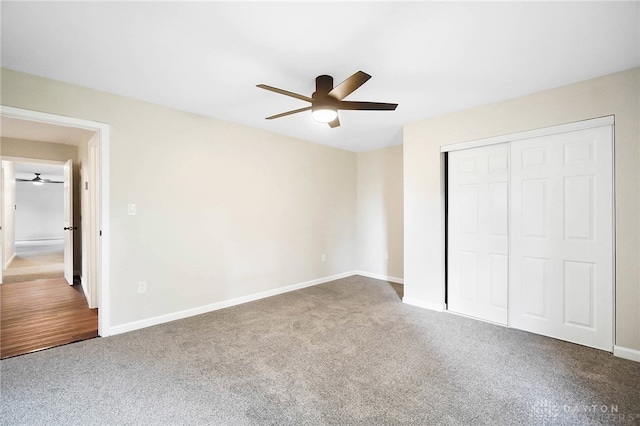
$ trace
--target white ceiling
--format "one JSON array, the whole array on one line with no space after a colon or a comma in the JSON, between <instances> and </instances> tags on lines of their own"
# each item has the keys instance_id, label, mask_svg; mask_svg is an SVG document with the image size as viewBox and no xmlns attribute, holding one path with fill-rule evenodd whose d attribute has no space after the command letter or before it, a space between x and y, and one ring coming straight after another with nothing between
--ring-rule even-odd
<instances>
[{"instance_id":1,"label":"white ceiling","mask_svg":"<svg viewBox=\"0 0 640 426\"><path fill-rule=\"evenodd\" d=\"M241 2L1 2L2 66L203 115L231 121L353 151L373 149L402 143L402 125L409 122L548 89L630 68L640 65L640 2L630 2L368 2ZM337 84L360 69L374 77L346 99L399 103L397 111L340 111L341 127L333 129L314 121L308 112L268 121L264 117L309 105L305 102L256 88L259 82L310 96L316 75L331 74Z\"/></svg>"},{"instance_id":2,"label":"white ceiling","mask_svg":"<svg viewBox=\"0 0 640 426\"><path fill-rule=\"evenodd\" d=\"M15 162L15 177L21 179L26 179L30 180L35 178L35 173L40 173L41 179L47 179L55 181L62 181L64 177L64 166L61 165Z\"/></svg>"}]
</instances>

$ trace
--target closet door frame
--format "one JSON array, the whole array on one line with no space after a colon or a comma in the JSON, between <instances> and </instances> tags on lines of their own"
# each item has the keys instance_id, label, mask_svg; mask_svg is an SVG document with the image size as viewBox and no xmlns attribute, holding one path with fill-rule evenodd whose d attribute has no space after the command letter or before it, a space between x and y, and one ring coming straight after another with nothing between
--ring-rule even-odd
<instances>
[{"instance_id":1,"label":"closet door frame","mask_svg":"<svg viewBox=\"0 0 640 426\"><path fill-rule=\"evenodd\" d=\"M579 130L607 126L611 126L613 134L612 137L612 158L611 162L612 172L612 251L611 255L612 269L612 333L611 352L615 346L616 326L616 238L615 234L616 224L615 159L615 124L614 115L607 116L558 125L482 139L441 146L440 152L446 157L447 153L461 150L498 144L539 137L547 136ZM443 249L447 250L448 226L445 226L445 245ZM447 297L447 284L446 280L444 284L445 288L445 301ZM448 264L445 264L445 277L448 273ZM447 303L445 302L445 310L448 311ZM447 200L445 200L445 211L446 207Z\"/></svg>"}]
</instances>

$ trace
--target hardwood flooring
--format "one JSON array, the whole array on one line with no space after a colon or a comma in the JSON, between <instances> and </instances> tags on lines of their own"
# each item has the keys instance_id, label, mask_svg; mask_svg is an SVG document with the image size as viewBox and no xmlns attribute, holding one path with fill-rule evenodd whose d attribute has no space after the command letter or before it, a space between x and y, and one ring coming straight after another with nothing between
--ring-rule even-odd
<instances>
[{"instance_id":1,"label":"hardwood flooring","mask_svg":"<svg viewBox=\"0 0 640 426\"><path fill-rule=\"evenodd\" d=\"M89 309L80 284L69 286L64 278L53 278L15 283L5 283L0 285L0 358L6 358L91 338L97 337L97 309Z\"/></svg>"}]
</instances>

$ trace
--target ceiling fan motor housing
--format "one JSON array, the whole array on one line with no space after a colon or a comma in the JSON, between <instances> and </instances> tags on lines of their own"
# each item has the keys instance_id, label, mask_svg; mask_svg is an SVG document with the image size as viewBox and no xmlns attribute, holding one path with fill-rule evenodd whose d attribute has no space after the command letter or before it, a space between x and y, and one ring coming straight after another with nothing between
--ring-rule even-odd
<instances>
[{"instance_id":1,"label":"ceiling fan motor housing","mask_svg":"<svg viewBox=\"0 0 640 426\"><path fill-rule=\"evenodd\" d=\"M311 96L315 99L317 95L325 95L329 93L333 88L333 78L328 75L321 75L316 78L316 92Z\"/></svg>"},{"instance_id":2,"label":"ceiling fan motor housing","mask_svg":"<svg viewBox=\"0 0 640 426\"><path fill-rule=\"evenodd\" d=\"M311 107L312 113L319 121L325 122L332 121L337 116L337 112L339 100L329 94L333 89L333 78L328 75L321 75L316 78L316 90L312 95L313 102ZM328 110L333 112L325 112Z\"/></svg>"}]
</instances>

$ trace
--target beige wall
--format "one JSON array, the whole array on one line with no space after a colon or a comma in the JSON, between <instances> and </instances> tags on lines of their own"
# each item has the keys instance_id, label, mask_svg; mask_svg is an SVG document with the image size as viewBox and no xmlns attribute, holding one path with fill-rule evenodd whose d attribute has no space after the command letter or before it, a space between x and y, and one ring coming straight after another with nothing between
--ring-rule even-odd
<instances>
[{"instance_id":1,"label":"beige wall","mask_svg":"<svg viewBox=\"0 0 640 426\"><path fill-rule=\"evenodd\" d=\"M402 145L366 152L358 152L357 157L357 270L382 276L403 279L403 272L403 152Z\"/></svg>"},{"instance_id":2,"label":"beige wall","mask_svg":"<svg viewBox=\"0 0 640 426\"><path fill-rule=\"evenodd\" d=\"M442 168L440 146L459 142L468 141L615 114L616 245L616 345L635 350L640 350L640 237L640 106L640 68L626 71L519 98L467 110L406 125L404 129L405 251L405 296L412 302L435 308L442 306L444 299L443 273L444 267Z\"/></svg>"},{"instance_id":3,"label":"beige wall","mask_svg":"<svg viewBox=\"0 0 640 426\"><path fill-rule=\"evenodd\" d=\"M356 230L356 154L226 122L186 113L138 101L3 69L1 85L3 105L102 122L110 125L110 271L111 325L116 326L355 270ZM137 281L148 281L148 293L137 294ZM127 216L127 203L137 203L137 216ZM320 261L324 252L327 261Z\"/></svg>"},{"instance_id":4,"label":"beige wall","mask_svg":"<svg viewBox=\"0 0 640 426\"><path fill-rule=\"evenodd\" d=\"M74 233L74 275L81 274L82 266L82 247L80 197L81 193L80 188L80 163L78 159L78 148L74 145L36 141L7 138L1 138L2 140L0 155L4 157L13 157L52 161L66 161L71 159L73 163L73 183L74 201L73 224L79 228Z\"/></svg>"},{"instance_id":5,"label":"beige wall","mask_svg":"<svg viewBox=\"0 0 640 426\"><path fill-rule=\"evenodd\" d=\"M35 141L7 138L2 138L2 150L0 153L3 156L20 157L32 159L51 160L64 162L71 158L76 166L78 162L78 151L77 147L73 145ZM2 99L4 102L4 95Z\"/></svg>"}]
</instances>

